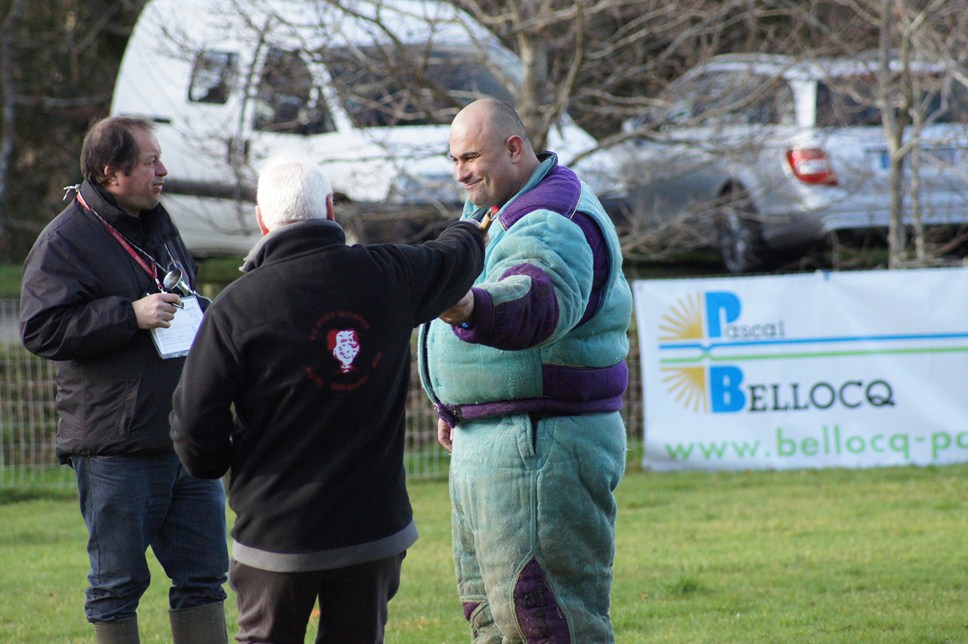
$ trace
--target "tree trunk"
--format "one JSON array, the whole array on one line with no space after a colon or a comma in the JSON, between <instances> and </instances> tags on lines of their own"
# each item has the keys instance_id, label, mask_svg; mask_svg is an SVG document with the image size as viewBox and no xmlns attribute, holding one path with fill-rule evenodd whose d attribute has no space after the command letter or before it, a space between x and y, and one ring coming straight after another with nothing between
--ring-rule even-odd
<instances>
[{"instance_id":1,"label":"tree trunk","mask_svg":"<svg viewBox=\"0 0 968 644\"><path fill-rule=\"evenodd\" d=\"M896 118L891 98L891 90L892 74L890 64L892 55L891 46L893 27L893 12L894 0L882 0L881 8L879 42L879 73L878 94L886 140L889 165L889 201L890 215L888 231L888 246L889 268L898 268L904 263L905 239L903 221L903 157L901 153L902 137L902 121Z\"/></svg>"}]
</instances>

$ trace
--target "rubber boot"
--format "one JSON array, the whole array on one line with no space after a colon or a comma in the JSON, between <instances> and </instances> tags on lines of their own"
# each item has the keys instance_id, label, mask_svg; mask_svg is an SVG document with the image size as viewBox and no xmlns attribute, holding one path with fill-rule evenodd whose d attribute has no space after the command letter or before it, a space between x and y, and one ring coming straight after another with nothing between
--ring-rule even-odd
<instances>
[{"instance_id":1,"label":"rubber boot","mask_svg":"<svg viewBox=\"0 0 968 644\"><path fill-rule=\"evenodd\" d=\"M96 644L140 644L137 615L126 619L104 622L93 622Z\"/></svg>"},{"instance_id":2,"label":"rubber boot","mask_svg":"<svg viewBox=\"0 0 968 644\"><path fill-rule=\"evenodd\" d=\"M224 610L222 602L218 602L184 609L170 610L169 615L173 640L173 644L228 644Z\"/></svg>"}]
</instances>

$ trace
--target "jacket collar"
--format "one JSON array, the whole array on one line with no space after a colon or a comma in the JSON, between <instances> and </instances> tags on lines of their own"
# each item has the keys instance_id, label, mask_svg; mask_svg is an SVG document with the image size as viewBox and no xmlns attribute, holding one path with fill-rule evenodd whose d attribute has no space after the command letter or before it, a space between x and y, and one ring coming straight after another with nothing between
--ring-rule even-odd
<instances>
[{"instance_id":1,"label":"jacket collar","mask_svg":"<svg viewBox=\"0 0 968 644\"><path fill-rule=\"evenodd\" d=\"M87 180L84 180L78 191L86 204L103 219L125 236L131 237L142 241L147 231L154 229L156 222L163 217L164 210L161 205L147 211L142 211L140 217L134 217L128 214L117 202L113 195ZM79 204L82 210L87 210L83 205Z\"/></svg>"},{"instance_id":2,"label":"jacket collar","mask_svg":"<svg viewBox=\"0 0 968 644\"><path fill-rule=\"evenodd\" d=\"M337 223L327 220L315 219L284 225L274 230L260 239L248 253L240 270L245 273L281 257L287 257L297 254L322 250L329 247L342 246L346 243L344 230Z\"/></svg>"}]
</instances>

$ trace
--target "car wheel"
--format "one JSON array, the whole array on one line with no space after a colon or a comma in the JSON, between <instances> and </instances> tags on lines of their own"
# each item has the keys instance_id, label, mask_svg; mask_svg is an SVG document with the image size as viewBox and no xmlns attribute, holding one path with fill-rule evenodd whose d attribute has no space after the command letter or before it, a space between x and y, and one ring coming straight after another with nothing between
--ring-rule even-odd
<instances>
[{"instance_id":1,"label":"car wheel","mask_svg":"<svg viewBox=\"0 0 968 644\"><path fill-rule=\"evenodd\" d=\"M717 234L722 261L727 271L734 274L751 272L764 266L766 258L766 250L762 240L761 228L747 194L741 190L733 188L724 193L716 217Z\"/></svg>"}]
</instances>

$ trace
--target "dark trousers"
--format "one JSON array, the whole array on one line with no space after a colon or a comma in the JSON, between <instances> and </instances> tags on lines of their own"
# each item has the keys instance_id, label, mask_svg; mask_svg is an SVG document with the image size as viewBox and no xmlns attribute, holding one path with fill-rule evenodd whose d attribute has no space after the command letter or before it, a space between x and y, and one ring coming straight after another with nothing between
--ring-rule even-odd
<instances>
[{"instance_id":1,"label":"dark trousers","mask_svg":"<svg viewBox=\"0 0 968 644\"><path fill-rule=\"evenodd\" d=\"M286 573L266 571L241 564L233 559L230 565L229 580L237 594L239 629L236 639L240 642L275 644L303 644L312 608L318 599L320 614L316 644L378 644L383 642L388 612L387 605L399 588L401 566L406 552L373 562L337 569Z\"/></svg>"}]
</instances>

